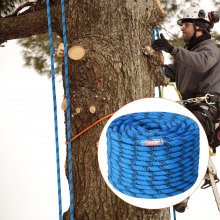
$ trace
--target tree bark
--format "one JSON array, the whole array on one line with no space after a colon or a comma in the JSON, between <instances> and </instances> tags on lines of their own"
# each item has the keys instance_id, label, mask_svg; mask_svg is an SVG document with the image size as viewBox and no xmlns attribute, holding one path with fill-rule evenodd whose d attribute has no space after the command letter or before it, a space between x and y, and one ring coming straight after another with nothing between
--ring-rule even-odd
<instances>
[{"instance_id":1,"label":"tree bark","mask_svg":"<svg viewBox=\"0 0 220 220\"><path fill-rule=\"evenodd\" d=\"M110 1L102 0L97 1L83 0L73 0L69 2L67 22L68 37L68 43L69 47L80 45L85 49L85 56L79 61L69 60L69 76L71 103L71 110L72 116L71 120L73 136L100 118L106 115L116 111L124 105L134 100L154 96L154 91L155 85L161 84L164 79L161 74L159 53L154 53L148 56L144 55L143 50L147 45L151 45L151 28L162 19L163 13L159 5L159 1L145 0L123 0L125 1L115 0ZM135 207L126 203L113 194L104 182L99 169L97 158L97 149L96 145L104 125L107 122L103 122L85 133L73 142L72 146L73 166L74 210L75 219L102 220L123 220L127 219L138 220L150 220L169 219L169 215L167 209L161 210L148 210ZM69 211L64 214L64 220L69 219ZM89 109L92 105L94 110L92 113ZM68 177L68 166L66 172Z\"/></svg>"}]
</instances>

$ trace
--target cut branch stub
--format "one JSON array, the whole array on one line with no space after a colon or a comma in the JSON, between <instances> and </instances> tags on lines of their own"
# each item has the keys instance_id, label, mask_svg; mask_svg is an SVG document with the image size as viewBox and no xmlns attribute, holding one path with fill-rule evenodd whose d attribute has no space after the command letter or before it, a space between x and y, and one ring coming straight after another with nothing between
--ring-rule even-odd
<instances>
[{"instance_id":1,"label":"cut branch stub","mask_svg":"<svg viewBox=\"0 0 220 220\"><path fill-rule=\"evenodd\" d=\"M64 44L62 43L60 43L57 50L57 56L59 57L63 57L64 55Z\"/></svg>"},{"instance_id":2,"label":"cut branch stub","mask_svg":"<svg viewBox=\"0 0 220 220\"><path fill-rule=\"evenodd\" d=\"M68 54L71 59L75 60L79 60L83 58L85 54L85 49L81 46L74 46L72 47L68 50Z\"/></svg>"},{"instance_id":3,"label":"cut branch stub","mask_svg":"<svg viewBox=\"0 0 220 220\"><path fill-rule=\"evenodd\" d=\"M64 98L61 105L61 109L64 111L66 111L67 105L66 98Z\"/></svg>"}]
</instances>

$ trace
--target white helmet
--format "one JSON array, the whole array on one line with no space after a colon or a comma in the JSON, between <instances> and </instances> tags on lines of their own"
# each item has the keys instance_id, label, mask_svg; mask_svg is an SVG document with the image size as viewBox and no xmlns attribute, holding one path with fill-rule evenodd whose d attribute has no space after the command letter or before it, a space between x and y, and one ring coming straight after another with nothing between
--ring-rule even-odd
<instances>
[{"instance_id":1,"label":"white helmet","mask_svg":"<svg viewBox=\"0 0 220 220\"><path fill-rule=\"evenodd\" d=\"M193 6L185 10L185 12L183 14L183 18L179 19L177 22L178 25L182 26L183 22L188 20L190 21L194 20L198 20L206 22L208 25L210 29L211 27L212 29L213 25L210 21L208 17L208 14L202 9L198 9L197 7Z\"/></svg>"}]
</instances>

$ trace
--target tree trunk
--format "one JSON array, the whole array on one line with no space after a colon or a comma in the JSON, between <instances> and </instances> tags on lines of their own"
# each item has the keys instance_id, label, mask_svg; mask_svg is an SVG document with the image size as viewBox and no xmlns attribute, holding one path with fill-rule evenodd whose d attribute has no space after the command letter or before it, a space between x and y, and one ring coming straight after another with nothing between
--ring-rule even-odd
<instances>
[{"instance_id":1,"label":"tree trunk","mask_svg":"<svg viewBox=\"0 0 220 220\"><path fill-rule=\"evenodd\" d=\"M71 111L72 115L71 122L73 136L100 118L106 115L114 112L124 105L134 100L154 96L154 91L155 85L162 82L161 72L159 58L159 54L146 56L143 52L143 48L151 44L151 27L161 20L163 13L159 5L158 1L146 0L139 0L135 1L131 0L114 0L110 1L102 0L97 1L85 0L69 0L67 23L68 37L68 47L79 45L83 47L86 51L85 56L79 61L69 60L69 78L71 102ZM99 124L88 131L75 140L72 144L73 168L74 211L75 219L104 220L146 219L148 220L169 219L169 214L167 209L161 210L148 210L135 207L126 203L113 194L108 188L101 175L98 164L97 155L97 143L104 125L106 121ZM64 220L69 219L69 211L64 214ZM91 105L96 112L90 110Z\"/></svg>"}]
</instances>

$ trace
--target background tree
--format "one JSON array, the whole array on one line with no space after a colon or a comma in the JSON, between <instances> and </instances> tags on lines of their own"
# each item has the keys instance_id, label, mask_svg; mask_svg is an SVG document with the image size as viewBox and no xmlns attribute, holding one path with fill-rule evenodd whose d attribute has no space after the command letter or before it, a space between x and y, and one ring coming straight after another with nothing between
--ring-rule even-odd
<instances>
[{"instance_id":1,"label":"background tree","mask_svg":"<svg viewBox=\"0 0 220 220\"><path fill-rule=\"evenodd\" d=\"M12 12L15 7L15 5L20 3L25 0L1 0L0 3L0 16L3 17L1 16L6 16Z\"/></svg>"},{"instance_id":2,"label":"background tree","mask_svg":"<svg viewBox=\"0 0 220 220\"><path fill-rule=\"evenodd\" d=\"M153 97L155 86L166 83L166 79L161 74L159 54L145 49L151 44L151 27L162 21L163 15L158 1L147 0L143 1L95 0L68 0L66 4L67 26L67 37L69 46L80 45L86 49L86 55L82 60L76 61L69 60L69 74L72 120L72 134L75 135L100 118L117 110L124 105L134 100L146 97ZM169 219L168 210L146 210L132 206L124 202L112 193L102 179L98 166L96 145L104 125L104 121L73 142L73 148L74 203L75 219ZM47 34L47 16L44 0L39 0L30 4L23 1L21 6L10 15L0 18L0 43L13 39L28 38L32 39L31 43L21 42L32 54L38 54L34 48L42 48L48 51L47 44L43 44L39 34ZM62 42L61 8L59 0L52 0L51 4L52 10L52 24L55 36L59 36ZM27 59L30 65L34 65L42 72L48 63L43 53L36 57L36 62L30 61L33 57ZM88 108L93 105L96 111L91 113ZM64 219L68 219L69 212L64 213ZM171 6L175 8L173 0ZM164 1L169 8L168 2ZM75 110L80 108L80 112ZM147 52L146 56L143 51Z\"/></svg>"}]
</instances>

